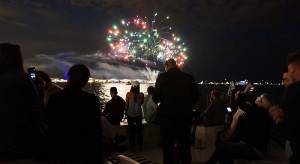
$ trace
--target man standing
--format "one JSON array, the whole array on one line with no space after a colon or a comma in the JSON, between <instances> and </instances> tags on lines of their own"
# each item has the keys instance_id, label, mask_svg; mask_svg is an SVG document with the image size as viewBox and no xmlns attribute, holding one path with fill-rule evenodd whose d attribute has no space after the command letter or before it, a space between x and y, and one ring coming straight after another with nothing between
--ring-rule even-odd
<instances>
[{"instance_id":1,"label":"man standing","mask_svg":"<svg viewBox=\"0 0 300 164\"><path fill-rule=\"evenodd\" d=\"M68 81L64 89L51 96L48 103L48 125L49 129L48 133L49 143L49 158L63 162L78 163L88 163L90 164L103 162L102 145L102 133L100 113L100 103L98 99L95 95L83 91L83 87L87 84L90 74L89 70L85 65L77 64L70 68L68 75Z\"/></svg>"},{"instance_id":2,"label":"man standing","mask_svg":"<svg viewBox=\"0 0 300 164\"><path fill-rule=\"evenodd\" d=\"M299 126L300 102L299 103L300 97L300 51L295 52L297 53L291 54L288 58L288 75L292 83L287 87L284 99L283 107L285 111L285 121L287 125L288 133L288 138L290 141L290 143L293 153L292 157L290 159L290 163L293 164L300 163L299 152L300 154L300 143Z\"/></svg>"},{"instance_id":3,"label":"man standing","mask_svg":"<svg viewBox=\"0 0 300 164\"><path fill-rule=\"evenodd\" d=\"M110 94L112 98L111 100L107 102L105 108L103 112L103 116L105 116L110 123L114 125L120 125L120 123L124 116L125 106L125 101L122 97L118 96L117 88L115 87L111 87L110 90Z\"/></svg>"},{"instance_id":4,"label":"man standing","mask_svg":"<svg viewBox=\"0 0 300 164\"><path fill-rule=\"evenodd\" d=\"M187 164L191 163L190 138L192 122L192 107L194 103L196 103L198 96L198 89L193 77L183 72L178 68L175 59L170 59L165 62L165 68L166 72L159 75L156 81L155 88L155 93L153 99L156 103L160 102L158 109L158 119L160 124L161 134L161 141L163 148L163 160L165 164L171 164L182 163Z\"/></svg>"}]
</instances>

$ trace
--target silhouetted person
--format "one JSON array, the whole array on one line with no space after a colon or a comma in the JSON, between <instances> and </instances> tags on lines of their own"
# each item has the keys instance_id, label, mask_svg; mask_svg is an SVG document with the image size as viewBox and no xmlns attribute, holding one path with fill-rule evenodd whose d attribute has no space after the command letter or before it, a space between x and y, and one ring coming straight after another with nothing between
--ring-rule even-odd
<instances>
[{"instance_id":1,"label":"silhouetted person","mask_svg":"<svg viewBox=\"0 0 300 164\"><path fill-rule=\"evenodd\" d=\"M190 144L192 120L192 108L194 103L196 103L198 96L198 91L197 86L192 76L183 72L178 68L174 59L170 59L166 61L165 66L166 72L159 75L156 81L155 88L155 94L153 99L156 103L160 102L158 109L158 117L161 130L161 141L163 148L163 160L165 164L175 164L180 162L186 164L191 163L191 157Z\"/></svg>"},{"instance_id":2,"label":"silhouetted person","mask_svg":"<svg viewBox=\"0 0 300 164\"><path fill-rule=\"evenodd\" d=\"M47 73L43 71L37 71L37 77L41 79L42 81L43 79L44 85L44 94L43 101L46 106L47 104L49 99L51 95L57 92L62 90L63 89L59 86L53 83L52 83L51 79Z\"/></svg>"},{"instance_id":3,"label":"silhouetted person","mask_svg":"<svg viewBox=\"0 0 300 164\"><path fill-rule=\"evenodd\" d=\"M286 90L284 99L283 104L283 108L285 111L285 120L284 120L287 126L288 139L290 140L290 143L293 153L292 157L290 159L290 163L292 164L296 164L300 163L300 134L299 132L300 128L299 124L300 120L299 118L300 112L300 79L300 52L298 49L298 51L288 57L288 76L291 82L288 86Z\"/></svg>"},{"instance_id":4,"label":"silhouetted person","mask_svg":"<svg viewBox=\"0 0 300 164\"><path fill-rule=\"evenodd\" d=\"M107 102L105 108L103 112L103 116L105 116L110 123L114 125L120 125L120 123L122 120L124 116L125 106L126 102L125 101L122 97L118 96L117 88L115 87L111 87L110 90L110 94L112 98L112 99Z\"/></svg>"},{"instance_id":5,"label":"silhouetted person","mask_svg":"<svg viewBox=\"0 0 300 164\"><path fill-rule=\"evenodd\" d=\"M233 119L228 131L227 137L217 143L216 149L213 155L207 163L212 164L217 163L218 160L222 164L234 164L234 159L238 159L255 160L262 159L264 154L267 152L267 148L270 137L271 127L271 119L266 111L258 108L258 106L251 104L245 93L237 93L237 100L238 109L236 113L234 114Z\"/></svg>"},{"instance_id":6,"label":"silhouetted person","mask_svg":"<svg viewBox=\"0 0 300 164\"><path fill-rule=\"evenodd\" d=\"M145 98L143 105L143 109L144 117L148 124L149 123L154 123L156 120L157 111L157 107L158 105L154 102L152 98L155 91L155 88L153 86L149 86L147 89L148 94Z\"/></svg>"},{"instance_id":7,"label":"silhouetted person","mask_svg":"<svg viewBox=\"0 0 300 164\"><path fill-rule=\"evenodd\" d=\"M97 163L102 162L101 143L101 122L100 103L98 99L95 95L83 91L82 88L87 84L90 74L89 69L84 65L78 64L71 67L68 73L68 81L66 86L63 91L58 92L50 97L48 105L49 145L50 150L49 157L56 160L69 161L73 161L85 163Z\"/></svg>"},{"instance_id":8,"label":"silhouetted person","mask_svg":"<svg viewBox=\"0 0 300 164\"><path fill-rule=\"evenodd\" d=\"M137 142L138 148L141 152L142 149L143 143L143 129L142 118L143 120L142 111L142 107L141 107L144 101L144 94L140 92L139 82L135 81L130 85L132 85L131 90L126 95L126 110L128 125L129 140L130 148L133 150L137 149L136 148L136 139L137 137Z\"/></svg>"},{"instance_id":9,"label":"silhouetted person","mask_svg":"<svg viewBox=\"0 0 300 164\"><path fill-rule=\"evenodd\" d=\"M23 67L23 63L21 51L20 46L7 43L1 43L0 46L0 134L0 160L18 159L27 157L31 157L33 152L32 148L34 144L33 137L34 139L34 132L32 114L32 109L36 102L37 98L37 94L33 85L33 84L28 75L25 74Z\"/></svg>"},{"instance_id":10,"label":"silhouetted person","mask_svg":"<svg viewBox=\"0 0 300 164\"><path fill-rule=\"evenodd\" d=\"M207 126L213 126L224 125L225 123L226 105L225 101L222 98L221 92L217 91L218 90L213 90L214 91L211 91L210 99L211 97L210 103L207 110L205 112L206 117L205 118L204 124Z\"/></svg>"}]
</instances>

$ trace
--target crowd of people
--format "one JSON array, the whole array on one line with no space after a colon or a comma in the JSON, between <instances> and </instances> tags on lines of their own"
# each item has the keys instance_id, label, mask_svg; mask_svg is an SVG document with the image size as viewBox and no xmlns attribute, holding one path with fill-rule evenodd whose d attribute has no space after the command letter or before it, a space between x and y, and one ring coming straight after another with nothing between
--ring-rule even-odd
<instances>
[{"instance_id":1,"label":"crowd of people","mask_svg":"<svg viewBox=\"0 0 300 164\"><path fill-rule=\"evenodd\" d=\"M290 160L291 164L299 163L299 154L298 113L300 93L300 52L292 53L288 59L288 71L284 73L282 78L285 89L282 101L276 101L272 95L265 93L259 96L254 93L255 87L250 83L243 88L230 85L227 97L220 90L214 89L209 93L207 102L199 93L198 86L192 76L180 70L174 59L170 59L165 62L165 72L159 75L154 86L148 86L146 97L140 90L140 84L136 81L132 81L130 90L126 95L125 100L118 95L118 90L115 86L110 88L111 101L106 102L103 112L98 97L84 90L90 76L90 72L87 66L80 64L73 65L69 70L67 83L63 88L51 82L51 78L44 71L37 71L33 78L24 71L22 55L20 46L8 43L0 43L0 50L0 151L0 161L6 161L28 159L34 159L38 161L47 161L77 163L104 163L105 159L113 152L118 151L117 144L121 141L117 130L123 120L127 119L128 149L133 152L143 151L144 138L143 133L144 126L143 119L148 124L154 124L160 127L160 143L163 153L163 164L190 164L192 160L191 151L192 139L196 139L195 132L199 125L207 127L223 127L218 133L214 144L216 148L213 154L206 163L233 163L235 159L256 160L264 159L268 151L268 145L273 136L274 131L283 138L281 145L286 145L291 149Z\"/></svg>"}]
</instances>

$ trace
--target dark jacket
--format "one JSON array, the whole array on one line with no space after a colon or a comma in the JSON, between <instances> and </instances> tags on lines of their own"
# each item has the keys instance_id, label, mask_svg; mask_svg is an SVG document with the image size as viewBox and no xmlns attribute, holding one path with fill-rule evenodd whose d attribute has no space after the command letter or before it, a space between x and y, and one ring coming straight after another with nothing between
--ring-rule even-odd
<instances>
[{"instance_id":1,"label":"dark jacket","mask_svg":"<svg viewBox=\"0 0 300 164\"><path fill-rule=\"evenodd\" d=\"M183 123L192 124L192 107L194 103L196 103L198 96L198 89L193 77L190 75L183 72L178 69L172 69L167 72L163 73L159 75L156 81L155 88L155 93L153 99L156 103L160 102L158 109L158 118L161 122L163 120L168 121L172 121L176 122L179 121Z\"/></svg>"},{"instance_id":2,"label":"dark jacket","mask_svg":"<svg viewBox=\"0 0 300 164\"><path fill-rule=\"evenodd\" d=\"M248 106L244 106L242 110L246 112L245 116L241 116L238 120L238 123L235 135L236 135L238 140L240 140L257 149L263 152L266 152L268 144L270 137L272 121L270 117L269 116L268 112L255 106L250 105Z\"/></svg>"},{"instance_id":3,"label":"dark jacket","mask_svg":"<svg viewBox=\"0 0 300 164\"><path fill-rule=\"evenodd\" d=\"M226 105L227 104L223 101L219 99L216 99L211 102L211 103L208 107L208 108L205 114L206 115L205 117L204 124L207 126L211 126L224 125L225 123Z\"/></svg>"},{"instance_id":4,"label":"dark jacket","mask_svg":"<svg viewBox=\"0 0 300 164\"><path fill-rule=\"evenodd\" d=\"M49 157L64 160L85 160L96 161L101 160L101 122L100 103L98 99L95 95L79 90L74 90L67 87L63 90L51 96L48 103L48 114L49 136Z\"/></svg>"},{"instance_id":5,"label":"dark jacket","mask_svg":"<svg viewBox=\"0 0 300 164\"><path fill-rule=\"evenodd\" d=\"M283 105L285 112L285 122L288 135L288 138L292 143L294 147L294 151L300 152L300 133L299 135L300 127L299 125L300 121L300 81L297 82L291 85L286 89Z\"/></svg>"},{"instance_id":6,"label":"dark jacket","mask_svg":"<svg viewBox=\"0 0 300 164\"><path fill-rule=\"evenodd\" d=\"M103 114L111 124L115 125L119 125L123 117L124 117L125 105L126 104L124 99L123 98L119 96L114 96L116 97L112 97L112 99L106 103L105 110L104 108Z\"/></svg>"},{"instance_id":7,"label":"dark jacket","mask_svg":"<svg viewBox=\"0 0 300 164\"><path fill-rule=\"evenodd\" d=\"M4 158L21 158L30 155L31 150L33 142L33 125L32 110L37 100L37 93L31 81L28 76L23 73L19 72L9 72L7 73L0 74L0 139L0 160Z\"/></svg>"}]
</instances>

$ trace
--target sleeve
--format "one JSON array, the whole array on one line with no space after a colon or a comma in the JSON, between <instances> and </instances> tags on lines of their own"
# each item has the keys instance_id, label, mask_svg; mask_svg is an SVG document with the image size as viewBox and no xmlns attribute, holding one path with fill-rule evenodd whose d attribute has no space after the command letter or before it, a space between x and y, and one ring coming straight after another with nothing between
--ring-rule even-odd
<instances>
[{"instance_id":1,"label":"sleeve","mask_svg":"<svg viewBox=\"0 0 300 164\"><path fill-rule=\"evenodd\" d=\"M25 91L23 92L27 95L24 95L26 100L26 102L29 102L30 103L30 107L33 108L39 106L39 96L38 91L32 80L30 79L26 76L24 88L21 88Z\"/></svg>"},{"instance_id":2,"label":"sleeve","mask_svg":"<svg viewBox=\"0 0 300 164\"><path fill-rule=\"evenodd\" d=\"M97 138L100 137L101 137L102 133L101 115L101 110L100 112L101 108L100 110L101 106L101 104L98 98L99 97L94 96L94 101L93 105L94 103L93 109L94 107L93 111L93 115L96 122L96 129L97 133L95 134L97 134Z\"/></svg>"},{"instance_id":3,"label":"sleeve","mask_svg":"<svg viewBox=\"0 0 300 164\"><path fill-rule=\"evenodd\" d=\"M95 108L97 123L98 121L101 122L101 104L98 98L98 97L95 96Z\"/></svg>"},{"instance_id":4,"label":"sleeve","mask_svg":"<svg viewBox=\"0 0 300 164\"><path fill-rule=\"evenodd\" d=\"M103 152L104 150L102 148L102 136L103 132L102 129L101 112L101 105L100 101L98 97L94 96L94 113L96 118L95 119L96 122L95 123L96 142L95 147L96 151L99 155L97 156L98 160L102 162L103 160Z\"/></svg>"},{"instance_id":5,"label":"sleeve","mask_svg":"<svg viewBox=\"0 0 300 164\"><path fill-rule=\"evenodd\" d=\"M249 130L250 129L249 120L248 116L242 115L240 115L237 120L235 132L234 130L234 133L238 140L239 139L244 139L249 133L248 129Z\"/></svg>"},{"instance_id":6,"label":"sleeve","mask_svg":"<svg viewBox=\"0 0 300 164\"><path fill-rule=\"evenodd\" d=\"M144 113L147 112L147 108L146 110L148 101L149 98L149 95L147 95L144 99L144 101L142 105L143 111Z\"/></svg>"},{"instance_id":7,"label":"sleeve","mask_svg":"<svg viewBox=\"0 0 300 164\"><path fill-rule=\"evenodd\" d=\"M205 110L203 114L205 115L203 115L205 119L206 120L204 120L207 125L211 125L213 123L212 120L213 122L214 112L214 102L213 102L210 104L209 105L206 110Z\"/></svg>"},{"instance_id":8,"label":"sleeve","mask_svg":"<svg viewBox=\"0 0 300 164\"><path fill-rule=\"evenodd\" d=\"M130 95L129 91L126 95L125 107L125 111L127 111L129 106L129 93Z\"/></svg>"},{"instance_id":9,"label":"sleeve","mask_svg":"<svg viewBox=\"0 0 300 164\"><path fill-rule=\"evenodd\" d=\"M105 104L104 111L102 113L103 116L105 116L109 113L108 112L110 101L109 101Z\"/></svg>"},{"instance_id":10,"label":"sleeve","mask_svg":"<svg viewBox=\"0 0 300 164\"><path fill-rule=\"evenodd\" d=\"M55 94L51 96L50 97L46 108L45 115L45 121L48 126L48 128L51 132L52 127L55 126L57 113L57 104L59 104L57 97L57 95Z\"/></svg>"},{"instance_id":11,"label":"sleeve","mask_svg":"<svg viewBox=\"0 0 300 164\"><path fill-rule=\"evenodd\" d=\"M141 93L141 101L142 99L141 104L145 103L144 102L144 95L145 94Z\"/></svg>"},{"instance_id":12,"label":"sleeve","mask_svg":"<svg viewBox=\"0 0 300 164\"><path fill-rule=\"evenodd\" d=\"M149 103L146 103L150 106L147 108L151 109L156 112L157 110L157 104L153 101L149 101Z\"/></svg>"},{"instance_id":13,"label":"sleeve","mask_svg":"<svg viewBox=\"0 0 300 164\"><path fill-rule=\"evenodd\" d=\"M124 99L122 99L122 107L123 115L126 109L126 103Z\"/></svg>"},{"instance_id":14,"label":"sleeve","mask_svg":"<svg viewBox=\"0 0 300 164\"><path fill-rule=\"evenodd\" d=\"M156 103L158 103L162 101L162 97L161 99L162 95L161 86L162 80L161 75L159 75L156 81L155 86L155 91L153 95L152 100Z\"/></svg>"}]
</instances>

